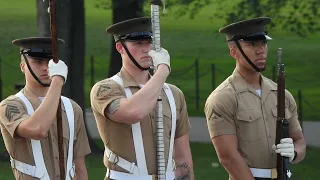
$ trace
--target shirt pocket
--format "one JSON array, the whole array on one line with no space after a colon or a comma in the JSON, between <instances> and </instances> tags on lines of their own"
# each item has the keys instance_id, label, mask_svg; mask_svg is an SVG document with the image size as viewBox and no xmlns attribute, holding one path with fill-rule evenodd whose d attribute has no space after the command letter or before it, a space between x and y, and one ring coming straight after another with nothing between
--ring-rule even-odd
<instances>
[{"instance_id":1,"label":"shirt pocket","mask_svg":"<svg viewBox=\"0 0 320 180\"><path fill-rule=\"evenodd\" d=\"M288 121L292 116L292 114L288 108L285 108L285 117ZM273 108L275 109L272 109L272 113L275 120L277 120L277 108Z\"/></svg>"},{"instance_id":2,"label":"shirt pocket","mask_svg":"<svg viewBox=\"0 0 320 180\"><path fill-rule=\"evenodd\" d=\"M265 130L264 123L261 110L247 110L245 111L241 111L237 112L236 116L237 118L237 132L239 140L244 141L252 142L261 140L261 139L265 133Z\"/></svg>"}]
</instances>

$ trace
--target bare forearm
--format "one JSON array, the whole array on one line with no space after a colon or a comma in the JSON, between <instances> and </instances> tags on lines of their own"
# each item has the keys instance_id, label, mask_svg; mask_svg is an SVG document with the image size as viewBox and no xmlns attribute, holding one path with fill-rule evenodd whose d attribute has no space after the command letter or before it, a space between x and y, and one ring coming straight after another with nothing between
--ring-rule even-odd
<instances>
[{"instance_id":1,"label":"bare forearm","mask_svg":"<svg viewBox=\"0 0 320 180\"><path fill-rule=\"evenodd\" d=\"M305 139L300 139L294 142L295 151L297 152L297 156L294 161L292 161L293 164L298 163L304 159L306 151L306 144L304 140Z\"/></svg>"},{"instance_id":2,"label":"bare forearm","mask_svg":"<svg viewBox=\"0 0 320 180\"><path fill-rule=\"evenodd\" d=\"M178 180L194 180L194 176L193 165L191 158L186 158L188 159L175 159L176 166L175 175L175 179Z\"/></svg>"},{"instance_id":3,"label":"bare forearm","mask_svg":"<svg viewBox=\"0 0 320 180\"><path fill-rule=\"evenodd\" d=\"M189 143L189 138L188 134L186 134L180 137L175 140L175 151L174 158L176 166L175 173L176 180L194 180L194 176L193 165L192 156Z\"/></svg>"},{"instance_id":4,"label":"bare forearm","mask_svg":"<svg viewBox=\"0 0 320 180\"><path fill-rule=\"evenodd\" d=\"M75 179L78 180L88 180L87 168L86 167L85 162L85 158L83 157L79 158L78 158L74 160L74 162L76 169L75 168L76 174Z\"/></svg>"},{"instance_id":5,"label":"bare forearm","mask_svg":"<svg viewBox=\"0 0 320 180\"><path fill-rule=\"evenodd\" d=\"M146 84L143 88L133 95L128 101L128 106L131 107L144 116L146 116L151 112L154 107L161 92L163 85L165 82L167 76L165 73L169 70L162 69L158 69L162 71L158 71L160 72L156 73L152 77ZM168 68L166 67L158 66L160 67L158 68Z\"/></svg>"},{"instance_id":6,"label":"bare forearm","mask_svg":"<svg viewBox=\"0 0 320 180\"><path fill-rule=\"evenodd\" d=\"M242 179L250 180L254 180L254 177L253 177L249 168L244 160L239 153L230 153L230 157L225 159L221 158L220 161L221 163L228 172L233 178L235 180L244 180Z\"/></svg>"},{"instance_id":7,"label":"bare forearm","mask_svg":"<svg viewBox=\"0 0 320 180\"><path fill-rule=\"evenodd\" d=\"M75 180L88 180L88 178L87 171L76 171L76 173Z\"/></svg>"},{"instance_id":8,"label":"bare forearm","mask_svg":"<svg viewBox=\"0 0 320 180\"><path fill-rule=\"evenodd\" d=\"M34 125L35 126L39 126L42 130L47 131L49 130L52 125L53 121L55 118L57 111L57 109L61 93L61 89L62 85L58 84L61 82L57 81L52 81L51 87L50 87L46 97L39 107L33 114L31 118L29 119L29 123Z\"/></svg>"}]
</instances>

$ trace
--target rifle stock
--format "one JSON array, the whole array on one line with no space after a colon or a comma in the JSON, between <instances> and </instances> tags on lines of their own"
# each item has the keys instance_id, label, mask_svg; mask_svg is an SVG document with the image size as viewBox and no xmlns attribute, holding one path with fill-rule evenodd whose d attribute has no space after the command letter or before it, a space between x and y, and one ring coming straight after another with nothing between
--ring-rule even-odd
<instances>
[{"instance_id":1,"label":"rifle stock","mask_svg":"<svg viewBox=\"0 0 320 180\"><path fill-rule=\"evenodd\" d=\"M285 117L285 74L284 63L282 63L282 50L280 47L278 50L278 65L277 86L277 113L276 134L276 139L274 143L279 144L281 139L286 138L289 136L288 129L289 123L287 119ZM289 167L289 158L287 157L283 157L279 154L277 154L277 180L287 180L290 178L291 174Z\"/></svg>"}]
</instances>

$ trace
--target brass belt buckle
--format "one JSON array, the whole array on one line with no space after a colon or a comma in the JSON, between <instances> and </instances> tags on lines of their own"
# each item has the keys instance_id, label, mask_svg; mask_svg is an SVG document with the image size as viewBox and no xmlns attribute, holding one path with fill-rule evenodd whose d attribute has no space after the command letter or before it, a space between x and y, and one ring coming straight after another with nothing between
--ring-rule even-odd
<instances>
[{"instance_id":1,"label":"brass belt buckle","mask_svg":"<svg viewBox=\"0 0 320 180\"><path fill-rule=\"evenodd\" d=\"M276 179L277 177L277 169L276 168L272 168L271 171L271 179Z\"/></svg>"}]
</instances>

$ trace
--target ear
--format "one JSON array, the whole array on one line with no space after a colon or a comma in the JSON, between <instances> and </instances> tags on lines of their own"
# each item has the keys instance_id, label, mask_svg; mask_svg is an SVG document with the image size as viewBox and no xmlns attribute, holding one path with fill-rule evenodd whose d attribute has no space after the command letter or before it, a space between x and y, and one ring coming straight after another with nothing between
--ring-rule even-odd
<instances>
[{"instance_id":1,"label":"ear","mask_svg":"<svg viewBox=\"0 0 320 180\"><path fill-rule=\"evenodd\" d=\"M25 73L25 71L26 65L24 61L23 60L20 64L20 66L21 72Z\"/></svg>"},{"instance_id":2,"label":"ear","mask_svg":"<svg viewBox=\"0 0 320 180\"><path fill-rule=\"evenodd\" d=\"M122 44L119 42L118 41L115 45L115 47L120 54L123 54L124 50Z\"/></svg>"},{"instance_id":3,"label":"ear","mask_svg":"<svg viewBox=\"0 0 320 180\"><path fill-rule=\"evenodd\" d=\"M231 57L235 58L236 60L238 58L238 54L236 48L232 47L230 47L229 51L230 49L230 53Z\"/></svg>"}]
</instances>

